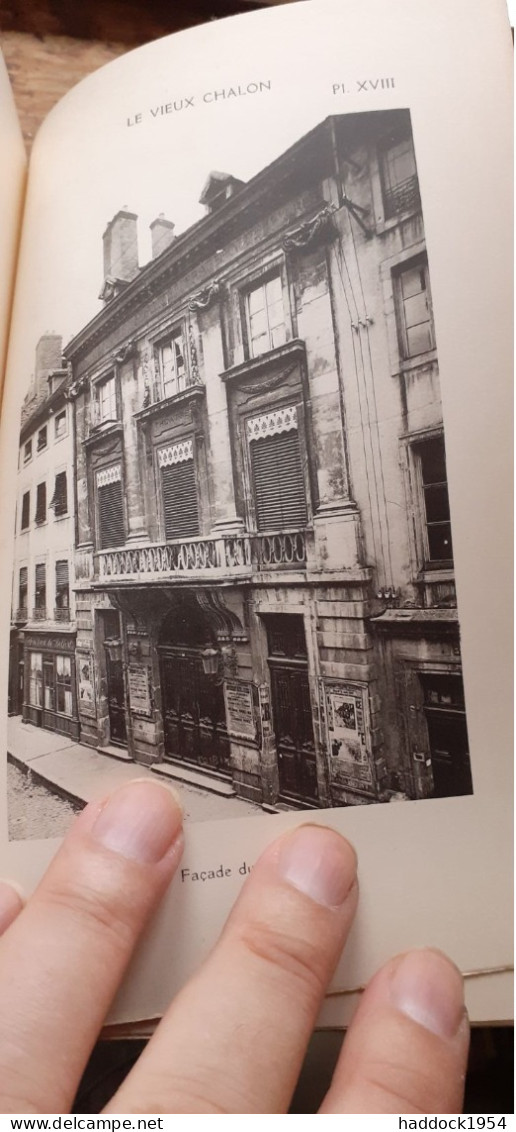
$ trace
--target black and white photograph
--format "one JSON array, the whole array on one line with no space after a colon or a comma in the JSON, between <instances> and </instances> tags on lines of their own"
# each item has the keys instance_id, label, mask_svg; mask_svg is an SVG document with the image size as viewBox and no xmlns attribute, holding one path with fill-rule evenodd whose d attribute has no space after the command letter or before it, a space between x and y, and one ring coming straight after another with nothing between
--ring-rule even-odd
<instances>
[{"instance_id":1,"label":"black and white photograph","mask_svg":"<svg viewBox=\"0 0 516 1132\"><path fill-rule=\"evenodd\" d=\"M61 836L86 801L137 775L159 776L179 789L189 822L464 796L473 792L462 671L438 356L439 338L432 307L432 282L410 109L335 113L297 130L282 149L253 135L243 159L235 142L220 168L202 167L202 153L183 168L156 161L152 174L165 210L147 219L148 206L129 179L104 216L77 214L94 268L63 267L61 294L46 296L54 326L35 335L21 419L16 494L8 720L9 835L12 840ZM82 297L70 330L75 284ZM84 278L92 274L87 313Z\"/></svg>"}]
</instances>

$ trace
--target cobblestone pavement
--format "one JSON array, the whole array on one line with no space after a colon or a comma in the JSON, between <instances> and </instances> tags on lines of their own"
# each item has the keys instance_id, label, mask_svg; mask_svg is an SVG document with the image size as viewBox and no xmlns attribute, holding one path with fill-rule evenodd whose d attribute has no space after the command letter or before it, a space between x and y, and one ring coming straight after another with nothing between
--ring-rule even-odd
<instances>
[{"instance_id":1,"label":"cobblestone pavement","mask_svg":"<svg viewBox=\"0 0 516 1132\"><path fill-rule=\"evenodd\" d=\"M71 743L69 738L23 723L18 716L8 719L8 750L14 759L39 775L39 781L34 783L20 766L8 762L8 810L10 839L62 837L68 828L76 811L76 802L67 798L87 801L104 796L135 777L144 777L156 781L155 772L131 762L119 761L79 743ZM219 796L199 786L179 781L172 782L160 775L159 781L177 790L181 797L186 822L199 822L264 815L260 806L240 798ZM77 801L77 809L82 808Z\"/></svg>"},{"instance_id":2,"label":"cobblestone pavement","mask_svg":"<svg viewBox=\"0 0 516 1132\"><path fill-rule=\"evenodd\" d=\"M10 840L39 839L64 836L75 814L81 807L74 807L70 802L59 797L42 785L31 783L30 776L11 764L7 766L8 811L9 835Z\"/></svg>"}]
</instances>

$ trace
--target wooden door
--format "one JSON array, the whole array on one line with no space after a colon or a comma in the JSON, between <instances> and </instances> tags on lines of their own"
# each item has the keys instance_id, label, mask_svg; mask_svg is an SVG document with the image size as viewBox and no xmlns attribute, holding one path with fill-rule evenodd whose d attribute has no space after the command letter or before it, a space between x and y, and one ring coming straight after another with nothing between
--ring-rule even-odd
<instances>
[{"instance_id":1,"label":"wooden door","mask_svg":"<svg viewBox=\"0 0 516 1132\"><path fill-rule=\"evenodd\" d=\"M106 652L107 692L110 735L110 743L121 746L127 746L126 716L125 705L125 687L122 660L111 658L107 649Z\"/></svg>"},{"instance_id":2,"label":"wooden door","mask_svg":"<svg viewBox=\"0 0 516 1132\"><path fill-rule=\"evenodd\" d=\"M163 703L165 757L192 764L203 769L211 769L229 775L230 748L226 728L224 699L222 685L217 679L204 674L200 653L196 650L183 650L161 649L161 679Z\"/></svg>"},{"instance_id":3,"label":"wooden door","mask_svg":"<svg viewBox=\"0 0 516 1132\"><path fill-rule=\"evenodd\" d=\"M280 793L284 798L293 798L310 804L318 801L315 748L307 668L300 665L271 663L271 680L273 723L276 739L278 758Z\"/></svg>"},{"instance_id":4,"label":"wooden door","mask_svg":"<svg viewBox=\"0 0 516 1132\"><path fill-rule=\"evenodd\" d=\"M463 686L460 674L419 674L424 696L424 712L427 726L433 777L433 797L445 797L465 795L473 792Z\"/></svg>"}]
</instances>

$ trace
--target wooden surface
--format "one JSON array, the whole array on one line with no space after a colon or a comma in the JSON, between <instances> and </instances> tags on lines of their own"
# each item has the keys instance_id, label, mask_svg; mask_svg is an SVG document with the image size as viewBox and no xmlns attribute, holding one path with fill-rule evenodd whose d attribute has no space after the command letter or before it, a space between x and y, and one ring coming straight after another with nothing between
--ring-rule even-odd
<instances>
[{"instance_id":1,"label":"wooden surface","mask_svg":"<svg viewBox=\"0 0 516 1132\"><path fill-rule=\"evenodd\" d=\"M26 145L29 150L39 125L52 107L70 88L91 72L131 48L201 22L264 6L251 0L125 0L0 0L0 44L10 76ZM279 0L263 0L273 4Z\"/></svg>"},{"instance_id":2,"label":"wooden surface","mask_svg":"<svg viewBox=\"0 0 516 1132\"><path fill-rule=\"evenodd\" d=\"M40 124L54 104L74 85L91 72L127 50L124 44L83 41L61 36L47 36L42 40L23 32L9 32L0 34L0 42L11 80L18 112L26 145L29 150L35 134Z\"/></svg>"}]
</instances>

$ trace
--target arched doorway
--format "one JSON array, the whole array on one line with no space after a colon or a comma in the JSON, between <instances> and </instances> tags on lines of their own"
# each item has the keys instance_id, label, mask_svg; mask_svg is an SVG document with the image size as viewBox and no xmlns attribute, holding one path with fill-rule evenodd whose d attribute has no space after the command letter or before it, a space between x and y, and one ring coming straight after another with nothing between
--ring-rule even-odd
<instances>
[{"instance_id":1,"label":"arched doorway","mask_svg":"<svg viewBox=\"0 0 516 1132\"><path fill-rule=\"evenodd\" d=\"M204 648L217 646L217 642L209 623L197 603L186 596L168 615L161 627L158 646L161 679L165 758L189 764L197 768L230 775L230 746L227 733L222 682L218 675L205 675L202 656Z\"/></svg>"}]
</instances>

